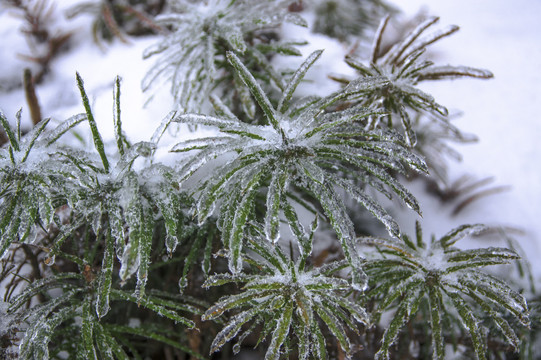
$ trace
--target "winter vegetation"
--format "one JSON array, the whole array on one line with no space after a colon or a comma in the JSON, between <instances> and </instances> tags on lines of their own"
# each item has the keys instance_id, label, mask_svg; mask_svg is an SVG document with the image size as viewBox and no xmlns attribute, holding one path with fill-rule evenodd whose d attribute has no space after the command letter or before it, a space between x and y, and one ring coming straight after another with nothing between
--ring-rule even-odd
<instances>
[{"instance_id":1,"label":"winter vegetation","mask_svg":"<svg viewBox=\"0 0 541 360\"><path fill-rule=\"evenodd\" d=\"M433 81L453 89L452 78L492 79L490 70L433 62L430 47L458 31L458 26L440 26L438 16L421 16L409 22L398 21L399 8L381 0L98 0L70 3L63 15L88 27L80 32L55 30L55 2L43 0L4 0L0 18L16 13L25 24L21 30L31 46L22 82L0 83L3 94L23 90L29 114L0 112L0 357L4 359L304 359L535 359L541 318L535 280L512 228L474 223L447 227L441 238L424 232L423 204L410 189L413 180L425 183L442 201L467 192L468 197L456 206L455 212L500 190L478 191L483 181L456 185L448 175L448 159L460 156L449 144L475 141L451 122L455 115L419 85ZM129 138L129 127L140 125L125 117L126 108L144 105L124 101L125 78L111 78L112 112L103 120L80 72L70 75L78 93L77 110L63 120L44 118L35 86L55 79L54 63L66 52L78 52L74 39L87 34L101 51L144 40L145 71L138 76L147 106L169 96L172 106L153 113L155 130L143 140ZM322 37L349 51L345 57L333 59L344 64L342 74L324 69L325 84L310 77L327 49L310 42ZM416 219L413 234L397 215L403 207ZM285 31L298 28L318 36L300 40ZM300 50L309 43L317 49L306 55ZM103 127L112 123L111 137L104 136ZM478 246L481 238L490 246Z\"/></svg>"}]
</instances>

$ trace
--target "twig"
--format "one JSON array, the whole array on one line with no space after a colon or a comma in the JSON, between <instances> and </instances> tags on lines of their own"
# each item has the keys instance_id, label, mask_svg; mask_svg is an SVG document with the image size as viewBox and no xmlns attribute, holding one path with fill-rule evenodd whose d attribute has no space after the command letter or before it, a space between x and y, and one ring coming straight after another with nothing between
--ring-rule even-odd
<instances>
[{"instance_id":1,"label":"twig","mask_svg":"<svg viewBox=\"0 0 541 360\"><path fill-rule=\"evenodd\" d=\"M41 110L34 86L34 82L30 68L24 68L23 83L26 100L29 108L31 119L33 124L36 125L40 122L42 118L41 114Z\"/></svg>"}]
</instances>

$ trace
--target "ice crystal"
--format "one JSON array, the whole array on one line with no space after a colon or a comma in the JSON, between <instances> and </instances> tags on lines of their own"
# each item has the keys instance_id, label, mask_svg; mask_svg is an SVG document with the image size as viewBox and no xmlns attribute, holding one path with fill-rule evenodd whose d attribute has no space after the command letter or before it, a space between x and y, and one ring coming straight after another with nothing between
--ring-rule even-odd
<instances>
[{"instance_id":1,"label":"ice crystal","mask_svg":"<svg viewBox=\"0 0 541 360\"><path fill-rule=\"evenodd\" d=\"M367 325L369 321L366 311L352 300L350 296L345 296L351 289L349 281L332 274L348 265L346 262L338 262L325 268L307 268L307 260L311 253L311 239L317 226L313 226L311 235L298 233L297 243L304 249L296 261L284 255L280 248L260 239L262 234L250 236L247 247L258 255L251 255L245 260L253 264L256 271L253 275L240 274L236 275L221 274L209 277L205 286L216 286L232 282L245 283L241 294L225 296L207 310L203 316L203 320L212 320L231 310L244 309L239 313L233 316L216 336L211 347L211 353L217 351L227 342L237 336L241 342L253 329L242 332L243 325L249 322L265 324L262 338L269 334L271 340L264 359L278 360L285 351L286 341L289 333L293 333L297 339L298 359L308 359L312 356L322 360L328 358L321 323L325 324L345 352L348 357L354 351L345 329L358 332L358 324ZM290 220L290 226L295 227L299 230L299 223Z\"/></svg>"},{"instance_id":2,"label":"ice crystal","mask_svg":"<svg viewBox=\"0 0 541 360\"><path fill-rule=\"evenodd\" d=\"M171 85L171 89L175 98L179 100L183 111L198 111L203 101L207 99L212 89L223 75L219 70L223 70L225 51L232 51L251 60L269 77L279 84L281 80L267 60L265 54L273 51L298 55L298 51L291 47L263 43L257 46L261 39L254 39L254 33L261 29L274 27L288 21L307 26L299 16L288 13L287 6L291 2L282 0L278 1L217 0L195 3L185 0L172 1L172 12L158 17L157 23L172 30L163 40L145 51L144 57L148 58L157 55L161 56L144 78L142 85L144 90L149 89L152 83L164 76ZM224 68L226 72L230 73L230 69Z\"/></svg>"},{"instance_id":3,"label":"ice crystal","mask_svg":"<svg viewBox=\"0 0 541 360\"><path fill-rule=\"evenodd\" d=\"M54 154L57 150L49 145L74 126L86 119L86 116L75 116L65 121L50 133L44 132L50 120L46 119L35 126L30 133L21 137L20 120L20 114L17 115L18 123L16 130L11 128L4 113L0 112L0 119L2 127L8 136L9 142L8 146L0 149L0 194L3 205L0 209L0 257L4 257L7 250L13 241L27 241L32 242L35 232L35 222L39 220L48 225L52 223L55 206L51 199L57 195L61 188L55 188L62 180L63 174L57 170L63 168L62 163Z\"/></svg>"},{"instance_id":4,"label":"ice crystal","mask_svg":"<svg viewBox=\"0 0 541 360\"><path fill-rule=\"evenodd\" d=\"M187 161L180 170L181 182L210 161L221 155L232 153L237 154L222 165L214 169L208 180L202 181L196 191L197 201L197 214L201 223L211 215L217 202L222 201L219 217L224 245L229 251L230 269L238 273L241 268L240 256L245 224L249 219L255 204L255 197L261 188L266 188L267 208L265 219L265 233L269 241L273 242L277 239L280 210L287 206L287 198L295 195L293 186L311 194L322 206L341 242L343 251L355 270L354 282L362 289L366 280L361 270L353 243L354 233L353 226L335 186L342 188L383 223L394 236L399 236L398 226L382 207L351 181L341 178L337 169L346 173L354 173L349 169L355 169L354 179L359 180L378 189L388 186L407 204L416 211L421 211L414 197L397 181L387 173L385 168L403 172L404 164L419 171L426 171L424 161L406 149L400 136L387 131L365 131L358 120L378 113L360 106L344 110L326 111L333 105L357 92L340 92L298 107L291 101L294 91L308 69L320 57L321 51L317 51L310 55L292 76L275 108L254 77L234 53L228 53L228 59L248 87L263 112L266 125L246 124L239 120L217 97L212 97L217 116L184 114L173 117L172 122L212 126L224 134L213 138L186 141L173 146L174 151L201 150Z\"/></svg>"},{"instance_id":5,"label":"ice crystal","mask_svg":"<svg viewBox=\"0 0 541 360\"><path fill-rule=\"evenodd\" d=\"M24 334L19 347L19 359L50 358L50 352L49 347L54 335L54 341L65 346L75 343L79 351L85 359L100 358L114 353L117 358L128 358L117 339L119 333L126 332L124 328L101 322L94 309L93 291L92 286L83 275L72 273L63 273L31 284L18 296L11 301L7 310L8 315L7 319L13 319L20 323L25 322L29 325L24 330ZM183 324L188 327L194 327L194 323L177 312L181 310L186 311L199 312L196 306L184 305L182 301L172 302L155 295L138 298L124 291L114 289L110 291L111 300L130 302L148 309L159 315ZM39 293L43 294L52 289L61 290L60 295L40 304L27 309L23 306L34 296ZM138 334L153 335L152 331L143 331L139 328Z\"/></svg>"},{"instance_id":6,"label":"ice crystal","mask_svg":"<svg viewBox=\"0 0 541 360\"><path fill-rule=\"evenodd\" d=\"M367 237L358 239L361 244L377 247L382 256L365 261L364 266L370 278L371 288L366 294L368 298L375 298L379 299L378 312L391 308L396 308L392 321L383 336L381 348L377 354L377 359L388 359L390 346L395 342L400 331L406 322L414 321L420 306L427 303L432 337L433 358L444 359L447 339L457 335L442 325L445 318L457 313L463 328L471 338L475 354L478 359L486 359L483 331L484 325L480 313L485 313L487 321L493 322L508 343L516 349L520 340L504 315L509 314L523 326L529 326L528 308L525 298L499 279L480 270L491 265L507 264L520 258L514 251L503 248L488 248L461 250L453 245L458 241L485 228L480 225L465 225L452 230L437 241L433 241L428 247L423 241L420 225L417 224L416 244L404 235L401 241Z\"/></svg>"},{"instance_id":7,"label":"ice crystal","mask_svg":"<svg viewBox=\"0 0 541 360\"><path fill-rule=\"evenodd\" d=\"M503 357L518 348L522 357L533 356L531 344L539 325L539 310L533 305L531 317L524 296L499 278L484 271L490 265L504 265L519 258L514 251L496 247L462 250L455 246L458 241L485 229L477 225L463 225L427 245L418 226L415 241L406 236L371 191L397 198L420 214L420 204L402 183L399 174L426 173L429 168L443 182L445 178L441 157L448 150L442 140L468 140L449 123L445 108L416 87L420 82L461 77L490 78L490 72L459 66L437 66L422 60L423 52L431 44L457 31L455 25L427 35L436 18L428 19L388 49L380 43L388 20L384 20L376 34L368 66L349 56L346 61L359 72L359 79L337 79L347 84L340 90L324 96L295 97L296 90L323 51L315 51L294 71L280 73L271 66L274 54L300 55L294 44L280 41L279 25L285 21L304 23L294 12L304 5L307 12L324 5L335 12L317 13L316 27L336 14L345 21L327 31L343 39L360 29L356 9L381 10L383 2L348 0L302 2L259 0L176 0L145 3L169 11L158 19L166 35L144 55L160 57L143 82L145 89L159 77L171 82L179 106L166 116L149 141L133 143L124 134L120 103L120 77L113 83L113 142L104 141L80 75L76 75L84 112L56 125L45 118L24 135L19 112L14 127L0 111L0 283L6 288L0 307L0 357L113 359L172 357L177 350L191 358L204 359L207 351L239 352L253 338L258 344L266 340L265 359L396 358L409 351L413 357L444 359L446 349L460 344L468 358ZM157 155L160 139L171 123L185 124L204 133L168 147L180 161L165 166ZM138 17L139 1L104 0L80 5L77 10L97 8L114 31L113 9L123 9ZM61 144L62 136L78 125L86 127L92 139L88 147ZM372 216L385 226L393 240L358 235L368 233L364 216ZM29 2L11 1L15 7L35 3L37 12L46 9L43 1ZM214 114L199 113L212 105ZM18 346L18 354L8 352Z\"/></svg>"},{"instance_id":8,"label":"ice crystal","mask_svg":"<svg viewBox=\"0 0 541 360\"><path fill-rule=\"evenodd\" d=\"M383 109L389 112L383 124L378 118L372 118L368 125L373 127L382 126L397 127L395 123L399 122L406 138L407 143L412 146L417 142L411 119L411 112L430 113L447 125L448 110L437 102L432 96L418 89L417 84L423 81L470 77L486 79L493 77L492 73L486 70L472 68L461 66L438 66L429 61L422 61L422 56L429 45L456 32L458 27L452 26L423 37L425 31L438 21L437 17L427 19L412 31L403 39L395 44L386 52L381 50L381 40L390 18L386 17L382 22L375 37L369 64L365 65L359 60L351 56L346 57L346 62L359 73L360 77L354 80L336 78L347 84L346 88L360 90L359 104L378 104Z\"/></svg>"}]
</instances>

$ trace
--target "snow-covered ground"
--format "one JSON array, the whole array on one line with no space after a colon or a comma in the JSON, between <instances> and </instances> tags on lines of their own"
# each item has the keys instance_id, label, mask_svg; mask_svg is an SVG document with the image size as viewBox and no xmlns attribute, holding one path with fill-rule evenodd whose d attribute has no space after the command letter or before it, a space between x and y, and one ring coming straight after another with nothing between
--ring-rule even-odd
<instances>
[{"instance_id":1,"label":"snow-covered ground","mask_svg":"<svg viewBox=\"0 0 541 360\"><path fill-rule=\"evenodd\" d=\"M479 180L490 175L495 177L494 185L510 185L512 190L479 199L468 206L457 216L451 216L453 206L441 204L438 200L424 194L424 186L418 181L408 185L419 198L423 208L423 225L427 232L441 235L453 227L465 223L481 223L514 227L525 232L516 237L527 252L537 275L541 275L541 221L537 220L541 212L541 123L536 105L541 104L541 44L539 38L541 31L541 0L517 0L513 2L501 0L456 1L431 0L427 8L428 14L441 16L440 25L457 24L462 30L432 47L439 63L487 68L495 74L495 78L488 81L469 79L422 85L442 104L452 109L462 110L465 114L454 123L461 129L479 136L480 143L456 147L465 156L462 163L451 163L453 179L467 173ZM112 113L112 91L115 75L123 77L121 101L123 121L127 134L133 141L148 140L159 122L174 106L166 88L144 107L148 95L141 92L140 83L143 76L152 64L152 60L143 61L141 55L144 48L155 42L153 37L133 39L129 45L117 41L101 49L92 42L89 17L80 17L71 22L62 18L62 10L76 3L70 0L56 1L59 5L56 12L59 27L74 31L73 48L60 56L53 62L50 76L36 88L44 116L60 120L83 111L75 81L75 71L79 72L83 78L97 119L106 141L113 139ZM12 122L17 109L23 107L23 122L28 128L30 123L23 92L20 88L5 89L20 81L23 68L29 64L21 59L16 54L29 54L27 45L19 31L21 21L0 5L0 107ZM348 50L330 39L320 36L310 36L311 44L304 50L307 55L312 49L327 48L321 62L339 64L331 70L335 72L348 68L341 65L341 56ZM408 14L414 14L428 1L424 0L395 1ZM412 229L415 214L405 213L402 222L404 229ZM317 71L317 64L314 73L324 79L327 74ZM302 32L292 37L302 38L306 32Z\"/></svg>"}]
</instances>

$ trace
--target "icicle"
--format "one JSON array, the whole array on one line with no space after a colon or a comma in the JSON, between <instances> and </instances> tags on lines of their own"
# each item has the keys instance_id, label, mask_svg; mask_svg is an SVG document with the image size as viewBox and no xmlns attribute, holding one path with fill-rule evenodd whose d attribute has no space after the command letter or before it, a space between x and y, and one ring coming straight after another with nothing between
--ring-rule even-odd
<instances>
[{"instance_id":1,"label":"icicle","mask_svg":"<svg viewBox=\"0 0 541 360\"><path fill-rule=\"evenodd\" d=\"M138 252L138 249L134 249L131 240L125 247L120 261L121 263L121 267L119 271L119 275L123 283L128 279L138 270L139 266L140 260Z\"/></svg>"},{"instance_id":2,"label":"icicle","mask_svg":"<svg viewBox=\"0 0 541 360\"><path fill-rule=\"evenodd\" d=\"M54 255L49 255L45 258L44 263L48 266L53 266L55 263L56 255L52 254Z\"/></svg>"},{"instance_id":3,"label":"icicle","mask_svg":"<svg viewBox=\"0 0 541 360\"><path fill-rule=\"evenodd\" d=\"M280 236L279 226L280 226L279 212L280 208L281 200L283 193L287 188L287 175L285 166L279 166L272 174L271 182L269 184L266 202L266 213L264 230L268 241L272 243L276 243Z\"/></svg>"},{"instance_id":4,"label":"icicle","mask_svg":"<svg viewBox=\"0 0 541 360\"><path fill-rule=\"evenodd\" d=\"M169 257L171 257L173 252L174 252L178 244L178 238L175 236L168 234L167 233L165 240L165 242L167 250Z\"/></svg>"}]
</instances>

